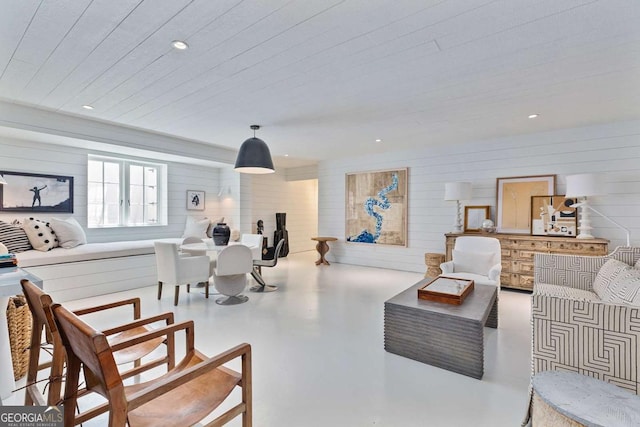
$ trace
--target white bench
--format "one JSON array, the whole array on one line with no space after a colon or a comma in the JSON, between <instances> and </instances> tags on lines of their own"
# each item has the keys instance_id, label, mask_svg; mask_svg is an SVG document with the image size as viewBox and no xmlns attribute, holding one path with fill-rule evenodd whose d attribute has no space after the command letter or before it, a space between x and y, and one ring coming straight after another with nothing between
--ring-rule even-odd
<instances>
[{"instance_id":1,"label":"white bench","mask_svg":"<svg viewBox=\"0 0 640 427\"><path fill-rule=\"evenodd\" d=\"M160 239L87 244L68 249L55 248L47 252L32 250L16 254L19 266L42 279L45 291L51 294L54 300L61 302L154 285L157 278L154 245L154 241L165 241L175 243L182 243L181 237L171 239Z\"/></svg>"}]
</instances>

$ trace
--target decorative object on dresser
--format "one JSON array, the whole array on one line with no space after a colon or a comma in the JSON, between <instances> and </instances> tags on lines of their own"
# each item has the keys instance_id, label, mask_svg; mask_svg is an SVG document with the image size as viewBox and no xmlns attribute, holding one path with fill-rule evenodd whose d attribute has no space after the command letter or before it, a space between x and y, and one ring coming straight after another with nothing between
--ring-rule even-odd
<instances>
[{"instance_id":1,"label":"decorative object on dresser","mask_svg":"<svg viewBox=\"0 0 640 427\"><path fill-rule=\"evenodd\" d=\"M471 232L480 232L483 224L485 220L490 219L490 206L486 205L484 206L465 206L464 223L464 232L468 233Z\"/></svg>"},{"instance_id":2,"label":"decorative object on dresser","mask_svg":"<svg viewBox=\"0 0 640 427\"><path fill-rule=\"evenodd\" d=\"M456 305L461 305L466 297L474 288L474 281L470 280L439 276L432 280L422 287L418 289L418 298L426 300Z\"/></svg>"},{"instance_id":3,"label":"decorative object on dresser","mask_svg":"<svg viewBox=\"0 0 640 427\"><path fill-rule=\"evenodd\" d=\"M535 253L552 253L578 255L589 255L593 256L604 255L608 253L608 240L604 239L578 240L574 238L558 237L534 236L517 234L496 233L488 235L499 240L501 247L501 255L502 272L500 278L501 287L532 291L533 287L533 261ZM459 234L450 233L446 235L446 259L451 260L454 246ZM467 236L479 236L476 232Z\"/></svg>"},{"instance_id":4,"label":"decorative object on dresser","mask_svg":"<svg viewBox=\"0 0 640 427\"><path fill-rule=\"evenodd\" d=\"M574 206L576 199L567 197L562 195L555 195L551 196L531 196L531 235L556 236L575 237L577 233L577 212Z\"/></svg>"},{"instance_id":5,"label":"decorative object on dresser","mask_svg":"<svg viewBox=\"0 0 640 427\"><path fill-rule=\"evenodd\" d=\"M496 224L498 232L507 233L530 233L531 196L542 195L555 194L555 175L540 175L538 176L525 176L519 177L497 178L496 209Z\"/></svg>"},{"instance_id":6,"label":"decorative object on dresser","mask_svg":"<svg viewBox=\"0 0 640 427\"><path fill-rule=\"evenodd\" d=\"M27 173L18 172L0 171L7 185L0 185L0 211L27 212L38 212L73 213L73 177L67 176Z\"/></svg>"},{"instance_id":7,"label":"decorative object on dresser","mask_svg":"<svg viewBox=\"0 0 640 427\"><path fill-rule=\"evenodd\" d=\"M346 206L345 233L347 242L407 246L407 190L408 168L389 170L346 174Z\"/></svg>"},{"instance_id":8,"label":"decorative object on dresser","mask_svg":"<svg viewBox=\"0 0 640 427\"><path fill-rule=\"evenodd\" d=\"M629 230L601 212L592 207L587 201L587 196L595 196L603 193L599 183L602 179L593 174L583 174L579 175L573 175L567 176L567 193L581 199L578 203L571 206L575 208L580 208L581 214L578 238L594 238L589 232L592 228L590 224L589 209L624 231L626 234L626 245L630 247L630 234Z\"/></svg>"},{"instance_id":9,"label":"decorative object on dresser","mask_svg":"<svg viewBox=\"0 0 640 427\"><path fill-rule=\"evenodd\" d=\"M187 190L187 210L205 211L205 191Z\"/></svg>"},{"instance_id":10,"label":"decorative object on dresser","mask_svg":"<svg viewBox=\"0 0 640 427\"><path fill-rule=\"evenodd\" d=\"M446 183L445 188L444 201L456 201L456 218L454 222L454 228L453 233L462 233L462 217L460 200L467 200L471 198L472 184L469 182L454 182L450 183Z\"/></svg>"}]
</instances>

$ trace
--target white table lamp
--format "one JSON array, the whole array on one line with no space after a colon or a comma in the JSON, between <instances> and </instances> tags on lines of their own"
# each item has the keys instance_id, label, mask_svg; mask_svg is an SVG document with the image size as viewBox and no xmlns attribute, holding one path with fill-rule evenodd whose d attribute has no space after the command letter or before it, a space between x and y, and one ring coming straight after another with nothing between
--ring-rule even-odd
<instances>
[{"instance_id":1,"label":"white table lamp","mask_svg":"<svg viewBox=\"0 0 640 427\"><path fill-rule=\"evenodd\" d=\"M589 213L590 207L586 198L598 195L602 193L598 178L595 174L579 174L577 175L570 175L566 177L566 192L565 197L570 198L576 198L580 199L578 204L580 208L580 219L578 228L579 232L576 238L581 239L591 239L595 237L591 234L592 230Z\"/></svg>"},{"instance_id":2,"label":"white table lamp","mask_svg":"<svg viewBox=\"0 0 640 427\"><path fill-rule=\"evenodd\" d=\"M445 184L445 190L444 201L456 201L457 205L457 212L456 219L454 223L454 229L453 233L462 233L462 226L461 207L460 200L467 200L471 198L472 183L468 182L454 182Z\"/></svg>"}]
</instances>

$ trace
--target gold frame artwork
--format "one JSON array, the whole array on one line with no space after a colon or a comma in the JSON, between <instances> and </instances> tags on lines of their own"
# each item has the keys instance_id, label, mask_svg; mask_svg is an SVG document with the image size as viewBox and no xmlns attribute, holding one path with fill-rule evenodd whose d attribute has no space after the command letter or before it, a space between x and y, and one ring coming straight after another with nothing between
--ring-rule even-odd
<instances>
[{"instance_id":1,"label":"gold frame artwork","mask_svg":"<svg viewBox=\"0 0 640 427\"><path fill-rule=\"evenodd\" d=\"M407 247L407 214L408 182L408 168L399 168L397 169L352 173L345 174L345 241L352 243L357 243L402 246Z\"/></svg>"},{"instance_id":2,"label":"gold frame artwork","mask_svg":"<svg viewBox=\"0 0 640 427\"><path fill-rule=\"evenodd\" d=\"M497 232L505 233L524 234L530 234L531 230L531 196L541 196L555 193L555 181L556 175L539 175L537 176L525 176L517 177L497 178L496 199L496 224Z\"/></svg>"},{"instance_id":3,"label":"gold frame artwork","mask_svg":"<svg viewBox=\"0 0 640 427\"><path fill-rule=\"evenodd\" d=\"M576 198L567 198L563 195L549 195L545 196L531 196L531 235L538 236L549 236L576 237L578 230L577 208L570 206L578 202Z\"/></svg>"},{"instance_id":4,"label":"gold frame artwork","mask_svg":"<svg viewBox=\"0 0 640 427\"><path fill-rule=\"evenodd\" d=\"M490 206L486 205L481 206L465 206L464 219L464 232L480 232L482 227L482 222L486 219L490 219Z\"/></svg>"}]
</instances>

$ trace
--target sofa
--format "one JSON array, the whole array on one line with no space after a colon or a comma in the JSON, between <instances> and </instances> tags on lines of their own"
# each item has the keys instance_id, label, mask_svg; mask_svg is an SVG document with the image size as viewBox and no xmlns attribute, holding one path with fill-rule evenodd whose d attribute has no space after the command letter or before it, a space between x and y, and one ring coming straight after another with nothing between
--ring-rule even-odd
<instances>
[{"instance_id":1,"label":"sofa","mask_svg":"<svg viewBox=\"0 0 640 427\"><path fill-rule=\"evenodd\" d=\"M610 255L593 257L552 254L536 254L534 261L534 284L531 315L532 329L532 374L542 371L557 370L577 372L615 384L636 394L640 393L640 247L617 247Z\"/></svg>"}]
</instances>

